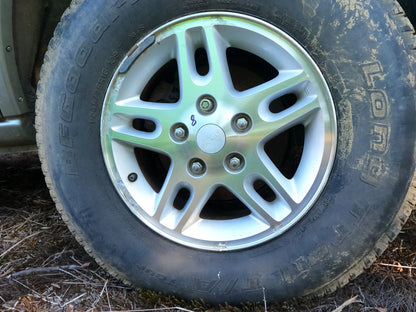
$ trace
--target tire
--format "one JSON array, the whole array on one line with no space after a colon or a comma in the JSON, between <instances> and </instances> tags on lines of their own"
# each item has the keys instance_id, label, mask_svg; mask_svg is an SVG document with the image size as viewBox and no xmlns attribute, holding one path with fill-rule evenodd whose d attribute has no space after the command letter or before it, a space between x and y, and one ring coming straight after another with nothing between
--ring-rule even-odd
<instances>
[{"instance_id":1,"label":"tire","mask_svg":"<svg viewBox=\"0 0 416 312\"><path fill-rule=\"evenodd\" d=\"M414 206L415 124L415 83L413 55L414 37L399 5L387 0L367 1L354 5L341 1L249 1L145 0L105 1L85 0L72 2L56 31L45 59L38 91L37 114L37 137L46 180L59 211L78 240L93 257L112 274L133 285L193 299L201 298L212 303L262 300L264 288L270 302L298 296L327 293L345 284L368 267L398 233Z\"/></svg>"}]
</instances>

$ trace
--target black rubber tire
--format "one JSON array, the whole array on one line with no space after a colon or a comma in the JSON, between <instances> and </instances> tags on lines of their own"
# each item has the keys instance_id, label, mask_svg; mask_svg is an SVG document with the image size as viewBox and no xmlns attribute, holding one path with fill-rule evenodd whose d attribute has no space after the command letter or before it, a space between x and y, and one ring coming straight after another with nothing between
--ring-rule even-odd
<instances>
[{"instance_id":1,"label":"black rubber tire","mask_svg":"<svg viewBox=\"0 0 416 312\"><path fill-rule=\"evenodd\" d=\"M74 1L63 17L49 48L42 71L38 92L37 113L37 135L43 168L52 196L69 227L86 250L114 275L134 285L188 298L202 298L209 302L261 301L265 288L268 302L292 297L329 292L345 284L371 264L397 234L409 215L414 201L414 186L408 191L414 174L416 125L415 121L415 69L413 58L414 39L412 29L397 3L386 0L355 2L332 0L313 1L283 0L184 1L180 0L131 0L109 1L84 0ZM338 146L335 164L325 190L308 214L287 232L275 239L250 249L221 253L198 250L178 245L158 235L132 215L114 188L104 164L100 143L100 119L102 104L110 79L123 57L136 42L152 30L170 20L187 14L210 10L227 10L255 16L276 25L298 41L311 55L322 71L330 87L338 114Z\"/></svg>"}]
</instances>

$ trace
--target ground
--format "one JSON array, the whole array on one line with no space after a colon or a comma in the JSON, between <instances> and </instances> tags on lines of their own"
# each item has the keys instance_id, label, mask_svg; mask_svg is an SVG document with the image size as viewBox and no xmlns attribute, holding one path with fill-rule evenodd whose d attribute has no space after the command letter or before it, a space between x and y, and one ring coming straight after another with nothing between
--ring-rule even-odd
<instances>
[{"instance_id":1,"label":"ground","mask_svg":"<svg viewBox=\"0 0 416 312\"><path fill-rule=\"evenodd\" d=\"M336 292L325 297L314 299L304 299L278 304L270 304L265 293L265 302L253 303L243 303L238 308L227 305L213 306L197 301L191 302L144 290L135 290L110 276L93 261L76 241L68 230L55 209L44 182L39 162L36 153L25 154L0 156L0 311L63 311L67 312L84 311L207 311L211 312L244 311L308 311L312 312L327 311L373 311L377 312L404 311L416 311L416 214L412 215L399 236L373 266L348 285Z\"/></svg>"}]
</instances>

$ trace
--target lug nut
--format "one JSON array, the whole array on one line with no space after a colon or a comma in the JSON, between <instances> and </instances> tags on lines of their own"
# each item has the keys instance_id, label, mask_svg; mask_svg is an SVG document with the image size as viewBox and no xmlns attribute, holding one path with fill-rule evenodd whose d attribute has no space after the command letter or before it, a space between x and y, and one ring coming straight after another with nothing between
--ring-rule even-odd
<instances>
[{"instance_id":1,"label":"lug nut","mask_svg":"<svg viewBox=\"0 0 416 312\"><path fill-rule=\"evenodd\" d=\"M138 177L139 176L135 173L131 173L128 175L128 179L130 182L134 182L137 181Z\"/></svg>"},{"instance_id":2,"label":"lug nut","mask_svg":"<svg viewBox=\"0 0 416 312\"><path fill-rule=\"evenodd\" d=\"M208 99L204 99L200 102L200 106L203 111L208 111L212 110L214 105L212 101L213 100Z\"/></svg>"},{"instance_id":3,"label":"lug nut","mask_svg":"<svg viewBox=\"0 0 416 312\"><path fill-rule=\"evenodd\" d=\"M224 164L231 172L238 172L244 168L245 162L244 158L242 155L233 153L235 154L231 154L226 157Z\"/></svg>"},{"instance_id":4,"label":"lug nut","mask_svg":"<svg viewBox=\"0 0 416 312\"><path fill-rule=\"evenodd\" d=\"M234 116L232 120L232 126L236 132L242 133L247 132L249 131L252 126L252 121L250 117L246 114L242 113Z\"/></svg>"},{"instance_id":5,"label":"lug nut","mask_svg":"<svg viewBox=\"0 0 416 312\"><path fill-rule=\"evenodd\" d=\"M194 160L192 163L190 168L192 173L196 175L202 175L205 171L205 167L204 163L200 160Z\"/></svg>"},{"instance_id":6,"label":"lug nut","mask_svg":"<svg viewBox=\"0 0 416 312\"><path fill-rule=\"evenodd\" d=\"M236 120L236 127L240 130L242 131L247 130L247 129L249 125L249 121L244 117L241 117Z\"/></svg>"},{"instance_id":7,"label":"lug nut","mask_svg":"<svg viewBox=\"0 0 416 312\"><path fill-rule=\"evenodd\" d=\"M194 162L192 165L192 171L197 174L199 174L203 172L203 165L199 162Z\"/></svg>"},{"instance_id":8,"label":"lug nut","mask_svg":"<svg viewBox=\"0 0 416 312\"><path fill-rule=\"evenodd\" d=\"M181 127L179 127L175 129L175 136L179 139L184 139L186 136L186 130Z\"/></svg>"},{"instance_id":9,"label":"lug nut","mask_svg":"<svg viewBox=\"0 0 416 312\"><path fill-rule=\"evenodd\" d=\"M197 107L198 111L202 114L209 114L215 111L216 108L216 104L215 99L208 95L201 97L198 101Z\"/></svg>"},{"instance_id":10,"label":"lug nut","mask_svg":"<svg viewBox=\"0 0 416 312\"><path fill-rule=\"evenodd\" d=\"M231 158L229 162L230 168L234 169L234 170L238 169L241 165L241 160L239 158L235 157L234 157L232 158Z\"/></svg>"},{"instance_id":11,"label":"lug nut","mask_svg":"<svg viewBox=\"0 0 416 312\"><path fill-rule=\"evenodd\" d=\"M173 125L170 130L171 139L178 143L185 141L188 137L189 133L188 134L188 129L185 124L180 123L176 123L178 124Z\"/></svg>"}]
</instances>

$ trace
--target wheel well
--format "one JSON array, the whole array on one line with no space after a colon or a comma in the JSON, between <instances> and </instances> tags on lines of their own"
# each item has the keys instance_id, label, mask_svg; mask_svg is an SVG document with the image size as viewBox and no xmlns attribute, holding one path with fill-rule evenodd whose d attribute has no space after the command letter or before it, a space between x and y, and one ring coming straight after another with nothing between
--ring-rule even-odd
<instances>
[{"instance_id":1,"label":"wheel well","mask_svg":"<svg viewBox=\"0 0 416 312\"><path fill-rule=\"evenodd\" d=\"M71 1L67 0L55 1L57 0L13 0L13 33L15 44L15 53L18 70L19 75L25 95L30 105L34 103L37 83L39 79L40 70L48 44L53 35L54 30L66 8L68 7Z\"/></svg>"}]
</instances>

